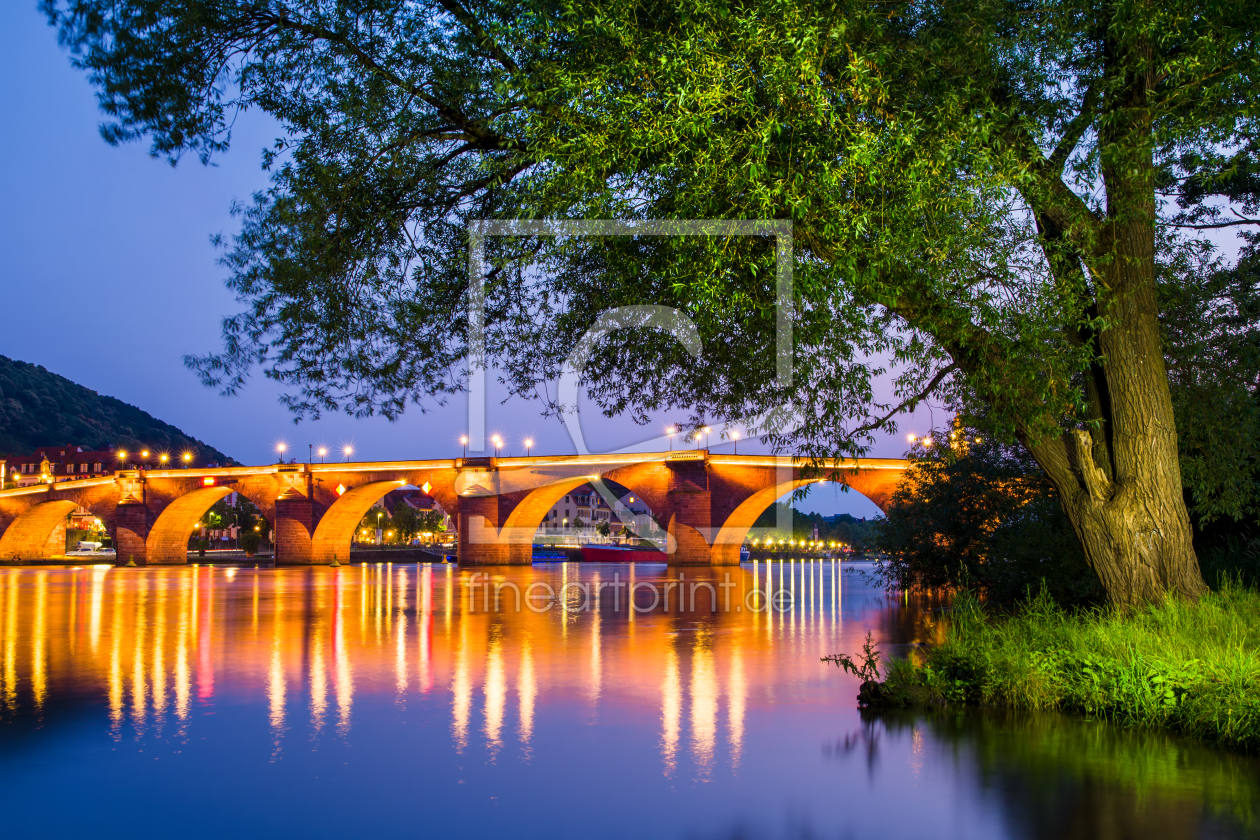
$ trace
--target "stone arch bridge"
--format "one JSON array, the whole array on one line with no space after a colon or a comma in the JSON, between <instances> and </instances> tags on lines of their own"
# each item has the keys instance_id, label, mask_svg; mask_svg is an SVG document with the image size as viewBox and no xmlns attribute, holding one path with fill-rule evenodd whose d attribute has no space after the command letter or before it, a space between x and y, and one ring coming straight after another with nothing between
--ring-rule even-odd
<instances>
[{"instance_id":1,"label":"stone arch bridge","mask_svg":"<svg viewBox=\"0 0 1260 840\"><path fill-rule=\"evenodd\" d=\"M187 543L195 525L216 501L235 491L252 501L273 526L277 564L322 564L349 558L352 536L364 514L391 490L409 485L425 489L456 521L460 563L478 565L529 564L536 532L549 509L567 493L597 478L625 486L643 500L667 535L669 562L681 565L723 565L739 563L739 550L758 515L786 493L820 479L806 477L802 466L789 457L721 455L702 450L660 453L287 465L181 470L126 470L106 478L62 482L0 492L0 559L36 560L62 554L60 522L79 506L99 517L114 540L119 562L146 565L187 563ZM844 483L885 509L908 463L900 459L855 459L840 463Z\"/></svg>"}]
</instances>

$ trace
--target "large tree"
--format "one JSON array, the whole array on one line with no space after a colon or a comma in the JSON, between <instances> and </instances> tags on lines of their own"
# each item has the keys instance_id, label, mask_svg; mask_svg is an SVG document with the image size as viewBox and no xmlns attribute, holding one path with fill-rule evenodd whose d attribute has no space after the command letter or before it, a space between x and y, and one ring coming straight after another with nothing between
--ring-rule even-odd
<instances>
[{"instance_id":1,"label":"large tree","mask_svg":"<svg viewBox=\"0 0 1260 840\"><path fill-rule=\"evenodd\" d=\"M795 273L792 306L776 312L776 240L767 236L601 238L523 235L487 242L485 349L517 392L532 393L555 377L576 340L608 306L654 302L684 311L709 349L697 359L671 337L640 328L603 336L583 366L583 382L608 413L684 405L705 416L747 418L771 442L826 460L863 450L873 430L893 428L898 411L943 388L975 393L1045 471L1110 598L1119 605L1205 590L1191 546L1155 295L1157 227L1166 217L1157 189L1209 199L1239 174L1238 157L1255 137L1256 17L1246 4L1227 0L938 0L934 2L507 2L463 0L43 0L50 17L99 90L110 142L149 136L155 156L208 158L226 148L237 111L259 107L281 123L283 135L264 157L274 183L249 206L225 261L245 311L225 324L225 350L192 361L209 382L235 389L254 368L288 385L295 411L400 412L409 400L442 399L461 387L469 345L466 225L475 218L790 219ZM895 397L878 399L880 376L895 382ZM793 326L790 350L775 341L786 322ZM775 353L791 352L790 380ZM1183 224L1226 224L1196 215Z\"/></svg>"}]
</instances>

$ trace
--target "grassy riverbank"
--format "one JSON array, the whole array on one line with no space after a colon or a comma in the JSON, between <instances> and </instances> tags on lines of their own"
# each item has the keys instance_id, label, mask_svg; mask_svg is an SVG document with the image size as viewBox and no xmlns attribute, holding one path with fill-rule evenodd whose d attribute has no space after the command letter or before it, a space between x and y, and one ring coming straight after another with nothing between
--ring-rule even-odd
<instances>
[{"instance_id":1,"label":"grassy riverbank","mask_svg":"<svg viewBox=\"0 0 1260 840\"><path fill-rule=\"evenodd\" d=\"M991 616L973 599L961 595L950 615L944 641L913 661L889 662L885 693L896 702L974 703L1032 710L1053 709L1081 713L1127 725L1164 727L1217 745L1260 753L1260 591L1229 583L1193 604L1173 599L1128 615L1108 608L1066 611L1045 596L1038 597L1008 616Z\"/></svg>"}]
</instances>

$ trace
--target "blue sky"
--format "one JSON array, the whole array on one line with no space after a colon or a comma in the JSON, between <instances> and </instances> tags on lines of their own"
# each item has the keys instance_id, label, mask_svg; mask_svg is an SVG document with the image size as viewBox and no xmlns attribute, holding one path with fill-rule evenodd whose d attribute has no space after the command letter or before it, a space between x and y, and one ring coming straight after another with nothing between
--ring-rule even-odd
<instances>
[{"instance_id":1,"label":"blue sky","mask_svg":"<svg viewBox=\"0 0 1260 840\"><path fill-rule=\"evenodd\" d=\"M175 168L149 157L144 142L112 148L99 137L100 114L87 79L74 68L32 0L12 0L0 7L0 108L7 121L0 138L2 281L6 314L0 321L0 354L41 365L80 384L135 405L247 463L267 462L277 441L286 440L293 452L305 452L308 443L336 447L350 441L361 459L449 457L460 453L458 440L467 423L467 405L462 397L426 415L412 409L398 422L335 416L294 426L272 383L256 377L240 396L228 398L201 386L180 360L185 353L204 353L217 348L220 319L238 308L224 286L210 235L237 229L228 209L268 183L260 167L261 149L275 139L276 129L262 114L247 114L236 123L231 151L207 167L191 159ZM513 442L532 435L538 455L574 451L560 422L541 417L537 403L490 400L486 428ZM621 449L660 432L587 412L583 428L591 449ZM829 513L877 514L873 504L856 494L821 486L798 508ZM901 436L882 441L873 455L900 458L906 445ZM903 424L903 431L927 431L931 415L923 412Z\"/></svg>"}]
</instances>

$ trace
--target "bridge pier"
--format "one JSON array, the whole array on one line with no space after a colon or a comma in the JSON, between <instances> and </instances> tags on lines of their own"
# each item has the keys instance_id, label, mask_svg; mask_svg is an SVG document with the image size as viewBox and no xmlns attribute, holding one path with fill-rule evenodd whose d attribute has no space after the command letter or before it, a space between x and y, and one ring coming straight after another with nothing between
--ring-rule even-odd
<instances>
[{"instance_id":1,"label":"bridge pier","mask_svg":"<svg viewBox=\"0 0 1260 840\"><path fill-rule=\"evenodd\" d=\"M147 565L147 540L153 519L147 507L139 499L129 496L119 502L115 520L114 543L117 562L122 565L133 560L138 565Z\"/></svg>"},{"instance_id":2,"label":"bridge pier","mask_svg":"<svg viewBox=\"0 0 1260 840\"><path fill-rule=\"evenodd\" d=\"M273 531L274 561L277 565L308 565L315 562L313 551L313 535L318 524L314 500L291 487L281 494L275 503L275 519ZM348 554L342 559L349 560Z\"/></svg>"}]
</instances>

